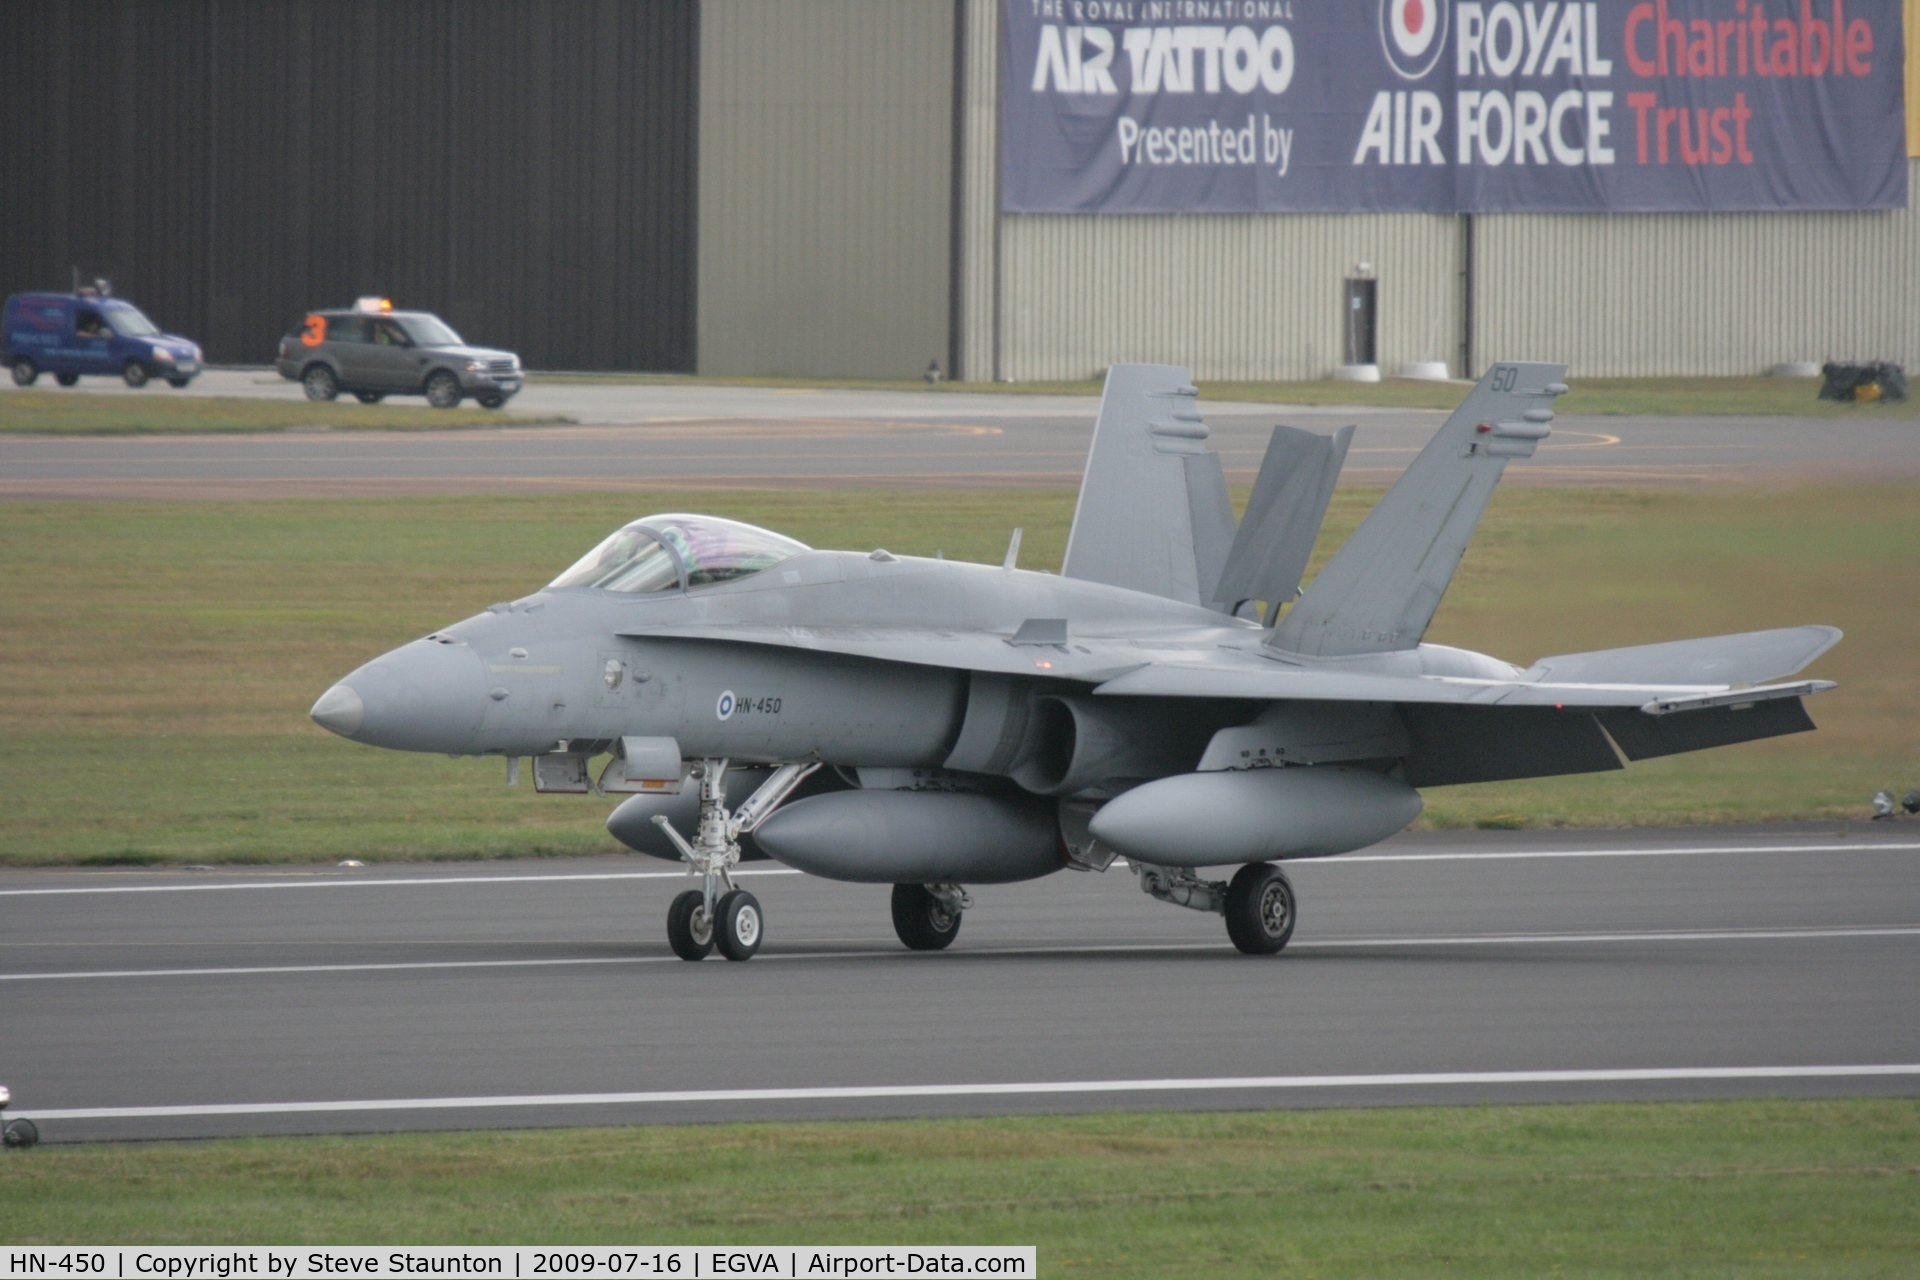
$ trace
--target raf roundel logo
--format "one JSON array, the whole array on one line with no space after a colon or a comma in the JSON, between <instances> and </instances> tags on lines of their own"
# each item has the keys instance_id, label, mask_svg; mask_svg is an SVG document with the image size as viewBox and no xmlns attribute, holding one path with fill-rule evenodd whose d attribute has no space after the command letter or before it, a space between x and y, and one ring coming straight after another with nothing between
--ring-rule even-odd
<instances>
[{"instance_id":1,"label":"raf roundel logo","mask_svg":"<svg viewBox=\"0 0 1920 1280\"><path fill-rule=\"evenodd\" d=\"M1381 0L1380 23L1383 49L1389 63L1398 75L1409 80L1419 80L1432 70L1444 51L1448 24L1448 0Z\"/></svg>"},{"instance_id":2,"label":"raf roundel logo","mask_svg":"<svg viewBox=\"0 0 1920 1280\"><path fill-rule=\"evenodd\" d=\"M727 721L734 712L736 705L735 694L730 689L721 693L716 704L716 716L719 721Z\"/></svg>"}]
</instances>

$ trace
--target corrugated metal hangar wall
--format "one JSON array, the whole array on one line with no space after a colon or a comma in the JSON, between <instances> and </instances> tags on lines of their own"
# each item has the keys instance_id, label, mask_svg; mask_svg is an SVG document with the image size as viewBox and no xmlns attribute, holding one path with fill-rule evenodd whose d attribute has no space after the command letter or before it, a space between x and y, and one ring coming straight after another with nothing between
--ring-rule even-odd
<instances>
[{"instance_id":1,"label":"corrugated metal hangar wall","mask_svg":"<svg viewBox=\"0 0 1920 1280\"><path fill-rule=\"evenodd\" d=\"M262 361L301 310L375 292L439 311L474 339L515 348L535 367L914 377L932 360L967 379L1088 378L1115 360L1178 361L1209 380L1322 377L1340 358L1340 279L1361 261L1379 276L1381 364L1444 358L1457 375L1497 358L1567 359L1577 375L1748 374L1785 360L1888 358L1920 368L1920 213L1485 216L1369 215L1022 216L997 213L999 0L396 0L391 4L196 0L37 0L8 4L0 72L9 95L0 291L67 286L70 270L105 275L164 324L200 338L215 361Z\"/></svg>"},{"instance_id":2,"label":"corrugated metal hangar wall","mask_svg":"<svg viewBox=\"0 0 1920 1280\"><path fill-rule=\"evenodd\" d=\"M4 235L0 233L0 291L69 287L71 270L106 276L164 326L198 337L213 361L264 362L304 309L374 293L439 312L472 340L514 348L535 367L689 369L693 367L697 0L411 0L389 4L36 0L7 6L0 81L8 89Z\"/></svg>"},{"instance_id":3,"label":"corrugated metal hangar wall","mask_svg":"<svg viewBox=\"0 0 1920 1280\"><path fill-rule=\"evenodd\" d=\"M912 377L934 360L948 366L951 174L953 166L954 7L946 0L703 0L701 27L700 101L698 366L702 373Z\"/></svg>"}]
</instances>

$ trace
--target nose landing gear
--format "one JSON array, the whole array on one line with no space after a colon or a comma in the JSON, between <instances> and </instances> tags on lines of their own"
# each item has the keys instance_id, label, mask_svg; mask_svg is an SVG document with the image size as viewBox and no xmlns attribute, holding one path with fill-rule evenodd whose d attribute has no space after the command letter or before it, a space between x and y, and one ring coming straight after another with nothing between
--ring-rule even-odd
<instances>
[{"instance_id":1,"label":"nose landing gear","mask_svg":"<svg viewBox=\"0 0 1920 1280\"><path fill-rule=\"evenodd\" d=\"M730 872L740 859L739 836L756 828L799 784L820 767L818 762L782 764L734 813L726 809L724 783L727 759L697 761L690 774L700 785L700 807L696 837L691 843L678 833L664 814L652 818L679 851L691 869L703 875L704 888L680 893L669 908L668 939L677 956L690 961L702 960L716 948L729 960L747 961L759 950L764 933L764 915L756 897L734 884Z\"/></svg>"}]
</instances>

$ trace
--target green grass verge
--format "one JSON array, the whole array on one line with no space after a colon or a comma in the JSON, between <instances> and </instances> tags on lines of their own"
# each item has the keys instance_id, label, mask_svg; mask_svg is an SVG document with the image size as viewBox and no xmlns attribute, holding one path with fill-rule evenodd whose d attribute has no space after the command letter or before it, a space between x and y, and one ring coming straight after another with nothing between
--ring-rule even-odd
<instances>
[{"instance_id":1,"label":"green grass verge","mask_svg":"<svg viewBox=\"0 0 1920 1280\"><path fill-rule=\"evenodd\" d=\"M18 390L0 393L0 433L96 435L228 433L335 430L426 431L570 421L559 416L530 417L480 409L437 410L419 405L363 405L350 398L325 403L218 396L193 396L158 387L145 394L98 394L61 390Z\"/></svg>"},{"instance_id":2,"label":"green grass verge","mask_svg":"<svg viewBox=\"0 0 1920 1280\"><path fill-rule=\"evenodd\" d=\"M41 1148L0 1159L0 1241L11 1245L121 1242L202 1244L391 1243L1035 1244L1042 1276L1172 1277L1909 1276L1920 1270L1920 1104L1909 1098L1055 1117L828 1124L761 1124Z\"/></svg>"},{"instance_id":3,"label":"green grass verge","mask_svg":"<svg viewBox=\"0 0 1920 1280\"><path fill-rule=\"evenodd\" d=\"M1920 418L1920 399L1899 403L1834 403L1817 399L1820 380L1755 376L1679 378L1571 378L1569 394L1556 404L1558 413L1595 415L1711 415L1898 418ZM788 377L728 377L670 374L541 373L529 376L530 383L695 386L743 386L797 391L853 389L924 392L932 395L981 392L1017 395L1099 395L1101 379L1010 383L946 382L931 385L921 380L843 379ZM1202 399L1255 403L1452 409L1468 390L1466 383L1388 379L1373 385L1318 379L1278 381L1199 381Z\"/></svg>"},{"instance_id":4,"label":"green grass verge","mask_svg":"<svg viewBox=\"0 0 1920 1280\"><path fill-rule=\"evenodd\" d=\"M23 502L0 504L0 864L496 857L616 851L600 825L610 802L505 789L500 763L376 751L331 737L306 720L307 707L334 679L385 649L540 585L613 527L645 511L684 508L685 493L225 503ZM1512 487L1499 493L1428 637L1527 663L1540 655L1817 621L1844 627L1849 638L1813 670L1843 686L1811 703L1820 732L1643 763L1619 773L1429 790L1427 826L1631 825L1861 816L1874 789L1920 785L1920 666L1913 662L1912 582L1920 572L1920 487L1852 486L1763 491ZM814 544L998 562L1011 526L1025 526L1024 565L1058 568L1075 496L1069 491L788 491L707 494L700 508L780 528ZM1323 558L1359 521L1378 491L1339 490L1317 554Z\"/></svg>"}]
</instances>

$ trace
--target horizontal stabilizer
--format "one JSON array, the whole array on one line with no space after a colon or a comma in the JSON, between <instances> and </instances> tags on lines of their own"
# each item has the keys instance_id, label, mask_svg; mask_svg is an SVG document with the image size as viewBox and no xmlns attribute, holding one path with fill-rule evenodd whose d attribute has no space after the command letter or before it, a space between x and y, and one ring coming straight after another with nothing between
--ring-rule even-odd
<instances>
[{"instance_id":1,"label":"horizontal stabilizer","mask_svg":"<svg viewBox=\"0 0 1920 1280\"><path fill-rule=\"evenodd\" d=\"M1843 638L1841 630L1829 626L1808 625L1797 627L1661 643L1542 658L1524 673L1524 679L1555 683L1669 685L1747 685L1798 673Z\"/></svg>"},{"instance_id":2,"label":"horizontal stabilizer","mask_svg":"<svg viewBox=\"0 0 1920 1280\"><path fill-rule=\"evenodd\" d=\"M1565 365L1505 361L1492 367L1439 429L1430 442L1279 623L1268 643L1276 649L1309 655L1330 656L1408 650L1420 643L1509 459L1528 456L1549 433L1553 398L1564 391Z\"/></svg>"},{"instance_id":3,"label":"horizontal stabilizer","mask_svg":"<svg viewBox=\"0 0 1920 1280\"><path fill-rule=\"evenodd\" d=\"M1185 369L1173 366L1116 364L1109 369L1079 499L1062 567L1063 576L1140 591L1189 604L1208 602L1234 537L1231 507L1218 456L1204 450L1209 433L1195 407L1196 392Z\"/></svg>"},{"instance_id":4,"label":"horizontal stabilizer","mask_svg":"<svg viewBox=\"0 0 1920 1280\"><path fill-rule=\"evenodd\" d=\"M1229 610L1250 599L1268 602L1273 614L1295 598L1355 429L1349 425L1330 437L1277 425L1272 436L1242 520L1212 599Z\"/></svg>"}]
</instances>

